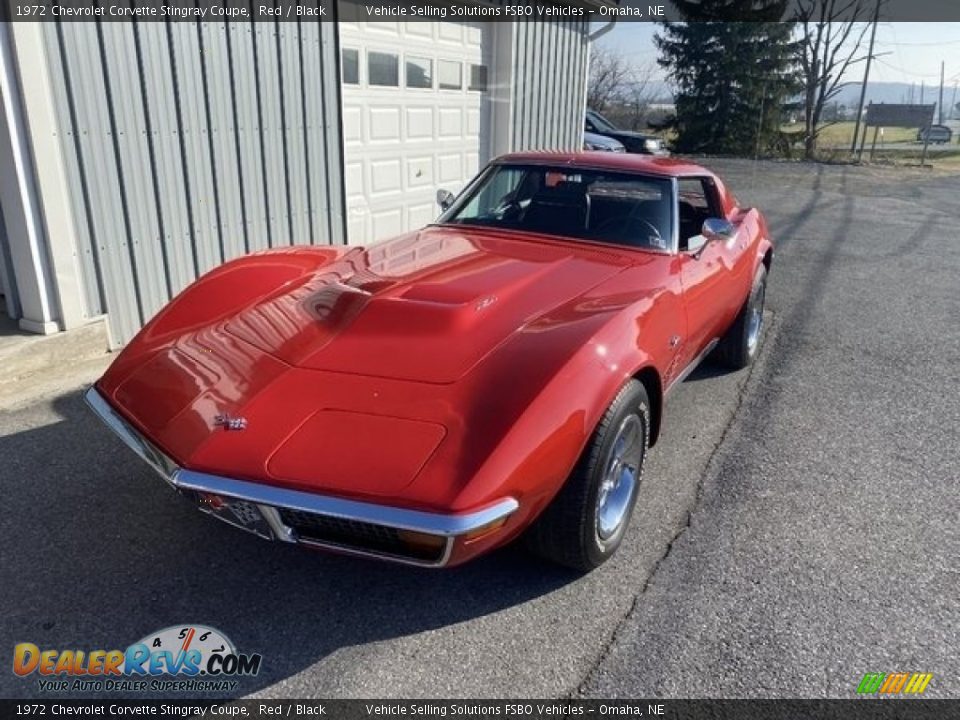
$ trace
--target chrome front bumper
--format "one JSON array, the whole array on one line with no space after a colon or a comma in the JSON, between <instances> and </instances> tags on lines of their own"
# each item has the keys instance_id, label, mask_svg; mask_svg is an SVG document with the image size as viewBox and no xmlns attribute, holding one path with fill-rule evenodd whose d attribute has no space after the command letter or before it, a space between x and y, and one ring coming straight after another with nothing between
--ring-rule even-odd
<instances>
[{"instance_id":1,"label":"chrome front bumper","mask_svg":"<svg viewBox=\"0 0 960 720\"><path fill-rule=\"evenodd\" d=\"M292 490L193 471L182 467L147 439L108 404L96 388L92 387L85 393L85 400L100 419L177 491L194 499L201 510L223 521L264 538L362 556L427 567L441 567L449 562L455 541L458 537L479 532L502 521L520 506L514 498L504 498L483 509L463 514L441 514L355 501ZM416 533L436 540L439 549L434 556L419 557L317 537L311 537L291 526L285 518L304 518L310 523L359 530L374 536L381 530L385 533Z\"/></svg>"}]
</instances>

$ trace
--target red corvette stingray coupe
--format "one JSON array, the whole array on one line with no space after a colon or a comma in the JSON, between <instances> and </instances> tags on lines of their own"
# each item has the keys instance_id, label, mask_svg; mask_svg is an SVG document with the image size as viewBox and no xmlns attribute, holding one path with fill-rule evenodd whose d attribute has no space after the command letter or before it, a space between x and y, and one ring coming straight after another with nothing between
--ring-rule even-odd
<instances>
[{"instance_id":1,"label":"red corvette stingray coupe","mask_svg":"<svg viewBox=\"0 0 960 720\"><path fill-rule=\"evenodd\" d=\"M434 225L371 247L295 247L263 251L227 263L197 280L149 322L86 395L94 411L172 486L206 513L264 538L424 566L457 565L520 536L547 558L586 572L610 558L624 536L636 500L646 453L658 437L665 397L709 352L734 369L747 366L758 352L766 279L773 255L765 221L757 209L741 208L719 178L704 168L680 160L608 153L523 153L497 158L458 197L439 191L443 213Z\"/></svg>"}]
</instances>

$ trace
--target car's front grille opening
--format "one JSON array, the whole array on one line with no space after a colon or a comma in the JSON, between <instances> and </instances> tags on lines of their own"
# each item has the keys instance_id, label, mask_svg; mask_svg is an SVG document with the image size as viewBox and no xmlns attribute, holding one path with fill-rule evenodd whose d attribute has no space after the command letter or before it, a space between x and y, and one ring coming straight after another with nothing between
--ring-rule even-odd
<instances>
[{"instance_id":1,"label":"car's front grille opening","mask_svg":"<svg viewBox=\"0 0 960 720\"><path fill-rule=\"evenodd\" d=\"M442 536L403 530L376 524L310 513L292 509L278 508L282 522L295 530L299 537L306 542L312 541L431 563L441 562L446 547L446 538Z\"/></svg>"}]
</instances>

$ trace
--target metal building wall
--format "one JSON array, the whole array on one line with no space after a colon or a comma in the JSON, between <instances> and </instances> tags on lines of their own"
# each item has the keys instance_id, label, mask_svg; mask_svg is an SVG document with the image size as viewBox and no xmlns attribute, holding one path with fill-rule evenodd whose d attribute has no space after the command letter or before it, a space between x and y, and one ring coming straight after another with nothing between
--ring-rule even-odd
<instances>
[{"instance_id":1,"label":"metal building wall","mask_svg":"<svg viewBox=\"0 0 960 720\"><path fill-rule=\"evenodd\" d=\"M259 249L296 244L328 244L345 242L336 25L310 22L178 22L48 23L44 28L60 131L58 138L66 163L77 230L88 316L108 312L113 344L122 345L173 296L201 274L229 259Z\"/></svg>"},{"instance_id":2,"label":"metal building wall","mask_svg":"<svg viewBox=\"0 0 960 720\"><path fill-rule=\"evenodd\" d=\"M549 150L577 150L581 145L589 58L589 22L585 20L556 20L552 21L519 22L514 25L513 113L512 122L512 150L540 149Z\"/></svg>"}]
</instances>

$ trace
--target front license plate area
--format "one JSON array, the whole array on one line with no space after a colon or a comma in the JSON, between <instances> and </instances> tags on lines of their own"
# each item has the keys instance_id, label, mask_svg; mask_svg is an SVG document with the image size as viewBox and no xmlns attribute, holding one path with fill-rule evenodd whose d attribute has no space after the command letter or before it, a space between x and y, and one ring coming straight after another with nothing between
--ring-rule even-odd
<instances>
[{"instance_id":1,"label":"front license plate area","mask_svg":"<svg viewBox=\"0 0 960 720\"><path fill-rule=\"evenodd\" d=\"M269 540L274 539L272 530L256 504L248 501L211 493L191 490L184 493L194 502L201 511L233 526L247 531Z\"/></svg>"}]
</instances>

